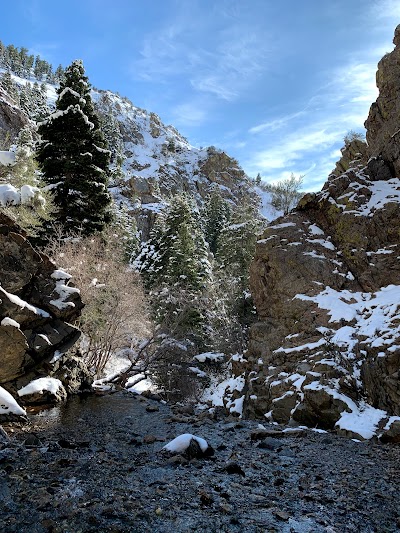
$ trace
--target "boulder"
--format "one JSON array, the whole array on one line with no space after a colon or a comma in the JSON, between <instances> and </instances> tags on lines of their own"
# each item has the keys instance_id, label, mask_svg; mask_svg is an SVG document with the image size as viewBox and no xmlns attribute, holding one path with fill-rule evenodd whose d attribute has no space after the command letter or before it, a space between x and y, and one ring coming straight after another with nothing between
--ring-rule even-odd
<instances>
[{"instance_id":1,"label":"boulder","mask_svg":"<svg viewBox=\"0 0 400 533\"><path fill-rule=\"evenodd\" d=\"M385 430L380 437L381 442L386 443L400 443L400 420L395 420L389 427L389 429Z\"/></svg>"},{"instance_id":2,"label":"boulder","mask_svg":"<svg viewBox=\"0 0 400 533\"><path fill-rule=\"evenodd\" d=\"M79 315L83 306L78 289L74 288L70 281L71 275L57 269L50 259L33 248L27 239L26 234L8 217L0 211L0 350L2 361L0 368L0 384L15 396L17 391L36 378L48 376L61 379L62 388L60 393L46 396L47 400L57 401L63 399L67 393L76 392L90 383L89 373L77 353L72 353L73 346L80 335L80 330L71 324Z\"/></svg>"},{"instance_id":3,"label":"boulder","mask_svg":"<svg viewBox=\"0 0 400 533\"><path fill-rule=\"evenodd\" d=\"M26 115L18 108L16 104L6 92L0 86L0 138L9 138L12 140L16 138L19 132L28 122Z\"/></svg>"}]
</instances>

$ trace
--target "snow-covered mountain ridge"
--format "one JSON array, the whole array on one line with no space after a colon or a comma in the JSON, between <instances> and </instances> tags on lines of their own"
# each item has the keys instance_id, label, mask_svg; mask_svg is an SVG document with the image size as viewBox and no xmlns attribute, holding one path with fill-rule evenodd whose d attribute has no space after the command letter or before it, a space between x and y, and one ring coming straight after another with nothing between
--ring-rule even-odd
<instances>
[{"instance_id":1,"label":"snow-covered mountain ridge","mask_svg":"<svg viewBox=\"0 0 400 533\"><path fill-rule=\"evenodd\" d=\"M212 188L218 188L224 197L235 205L250 203L259 205L261 215L269 221L282 214L272 207L270 193L261 190L244 172L237 161L224 152L214 147L202 148L193 147L173 126L165 125L155 113L137 107L128 99L110 91L92 89L92 98L102 121L103 129L113 154L114 177L110 185L110 189L118 205L125 205L130 213L136 217L143 239L147 238L156 213L165 206L171 196L180 192L186 192L194 198L199 207ZM48 111L53 109L57 97L55 85L41 82L41 89L44 93L47 101ZM28 79L12 74L11 77L19 92L39 83L33 78ZM18 115L19 121L27 122L28 118L19 105L14 105L14 112ZM3 101L8 103L7 114L9 114L10 96ZM0 116L4 115L5 105L1 105ZM19 129L15 127L12 132L14 136ZM35 101L33 108L39 106ZM3 130L9 128L5 123Z\"/></svg>"},{"instance_id":2,"label":"snow-covered mountain ridge","mask_svg":"<svg viewBox=\"0 0 400 533\"><path fill-rule=\"evenodd\" d=\"M151 214L159 210L172 195L181 192L186 192L194 198L197 204L201 205L212 188L218 188L223 196L235 205L249 202L259 204L262 215L269 219L280 215L271 206L271 195L260 190L240 167L237 161L215 147L201 148L194 147L172 126L166 126L156 114L136 107L127 99L109 91L96 91L91 92L98 111L106 123L105 130L110 123L112 132L109 141L116 158L120 158L121 165L118 179L114 181L112 189L115 198L124 204L142 219L151 219ZM148 234L148 225L142 224L141 230Z\"/></svg>"}]
</instances>

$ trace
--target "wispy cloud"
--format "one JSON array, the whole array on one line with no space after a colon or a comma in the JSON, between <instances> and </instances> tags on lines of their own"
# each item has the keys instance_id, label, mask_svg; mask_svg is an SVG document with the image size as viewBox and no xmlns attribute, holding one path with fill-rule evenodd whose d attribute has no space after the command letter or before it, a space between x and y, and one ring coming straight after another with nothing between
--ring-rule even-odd
<instances>
[{"instance_id":1,"label":"wispy cloud","mask_svg":"<svg viewBox=\"0 0 400 533\"><path fill-rule=\"evenodd\" d=\"M381 19L387 19L393 28L394 29L395 25L399 23L400 19L400 3L396 0L379 0L372 6L371 13L374 17Z\"/></svg>"},{"instance_id":2,"label":"wispy cloud","mask_svg":"<svg viewBox=\"0 0 400 533\"><path fill-rule=\"evenodd\" d=\"M207 113L203 106L196 102L187 102L175 106L172 110L172 121L175 125L180 126L186 126L201 125L205 121L207 117Z\"/></svg>"},{"instance_id":3,"label":"wispy cloud","mask_svg":"<svg viewBox=\"0 0 400 533\"><path fill-rule=\"evenodd\" d=\"M375 82L375 77L377 58L369 59L373 55L369 50L366 54L367 61L355 61L352 57L344 66L325 73L326 83L315 91L308 101L304 103L301 109L292 113L274 117L252 127L249 131L258 141L258 147L262 143L268 149L255 149L246 162L246 170L253 175L259 172L269 181L275 181L283 178L291 172L305 174L306 189L319 188L326 179L340 156L339 149L342 145L344 136L348 130L362 131L364 122L367 117L370 104L376 99L378 93Z\"/></svg>"},{"instance_id":4,"label":"wispy cloud","mask_svg":"<svg viewBox=\"0 0 400 533\"><path fill-rule=\"evenodd\" d=\"M305 110L300 111L262 123L250 128L249 133L255 134L266 130L271 131L275 131L282 128L288 124L292 120L302 116L305 114Z\"/></svg>"},{"instance_id":5,"label":"wispy cloud","mask_svg":"<svg viewBox=\"0 0 400 533\"><path fill-rule=\"evenodd\" d=\"M241 96L255 77L264 72L270 49L264 35L257 34L257 29L249 27L238 17L225 14L234 18L229 28L217 25L222 13L206 13L203 8L200 15L194 7L194 12L183 11L171 22L166 22L163 27L148 35L143 41L139 59L134 64L135 75L141 79L148 81L167 82L174 78L180 78L181 82L196 93L206 93L211 97L231 102Z\"/></svg>"},{"instance_id":6,"label":"wispy cloud","mask_svg":"<svg viewBox=\"0 0 400 533\"><path fill-rule=\"evenodd\" d=\"M191 84L197 90L211 93L222 99L230 101L236 99L262 71L264 75L269 54L268 47L254 34L246 35L246 30L241 27L235 27L223 33L214 53L205 56L209 61L202 63L202 67L191 79Z\"/></svg>"}]
</instances>

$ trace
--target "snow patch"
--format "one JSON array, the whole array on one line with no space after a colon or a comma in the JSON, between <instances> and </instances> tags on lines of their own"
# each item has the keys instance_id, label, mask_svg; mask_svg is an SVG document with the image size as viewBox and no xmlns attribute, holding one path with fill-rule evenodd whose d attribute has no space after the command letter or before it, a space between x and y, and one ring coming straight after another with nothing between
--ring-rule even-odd
<instances>
[{"instance_id":1,"label":"snow patch","mask_svg":"<svg viewBox=\"0 0 400 533\"><path fill-rule=\"evenodd\" d=\"M48 392L54 395L56 395L59 389L63 387L62 382L58 379L50 377L45 377L34 380L24 387L18 390L18 396L23 396L37 393L42 394L44 392Z\"/></svg>"},{"instance_id":2,"label":"snow patch","mask_svg":"<svg viewBox=\"0 0 400 533\"><path fill-rule=\"evenodd\" d=\"M372 438L376 433L379 422L383 419L387 417L387 413L382 410L376 409L366 403L350 412L343 412L340 419L338 421L335 426L343 430L351 431L361 436L362 438L367 440Z\"/></svg>"},{"instance_id":3,"label":"snow patch","mask_svg":"<svg viewBox=\"0 0 400 533\"><path fill-rule=\"evenodd\" d=\"M14 414L20 416L26 416L26 411L22 408L19 405L10 393L0 386L0 414Z\"/></svg>"},{"instance_id":4,"label":"snow patch","mask_svg":"<svg viewBox=\"0 0 400 533\"><path fill-rule=\"evenodd\" d=\"M16 321L12 319L9 317L4 317L0 323L3 326L11 326L19 329L20 328L20 324Z\"/></svg>"}]
</instances>

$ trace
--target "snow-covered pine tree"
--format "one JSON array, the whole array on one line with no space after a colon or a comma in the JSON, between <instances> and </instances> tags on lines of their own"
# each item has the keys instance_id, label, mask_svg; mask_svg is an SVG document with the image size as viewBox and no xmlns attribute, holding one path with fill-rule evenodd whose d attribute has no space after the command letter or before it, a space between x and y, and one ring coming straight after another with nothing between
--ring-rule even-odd
<instances>
[{"instance_id":1,"label":"snow-covered pine tree","mask_svg":"<svg viewBox=\"0 0 400 533\"><path fill-rule=\"evenodd\" d=\"M157 217L151 230L149 240L143 243L139 254L133 263L133 267L141 274L146 288L149 290L153 287L159 284L159 276L164 264L162 248L161 244L165 229L165 217L163 213L160 213Z\"/></svg>"},{"instance_id":2,"label":"snow-covered pine tree","mask_svg":"<svg viewBox=\"0 0 400 533\"><path fill-rule=\"evenodd\" d=\"M100 120L101 129L107 141L109 149L111 153L111 162L115 165L118 161L122 161L124 158L124 150L123 135L122 135L119 121L113 113L112 108L112 100L108 92L102 92L98 102L95 103L95 108Z\"/></svg>"},{"instance_id":3,"label":"snow-covered pine tree","mask_svg":"<svg viewBox=\"0 0 400 533\"><path fill-rule=\"evenodd\" d=\"M167 391L176 393L180 396L189 395L196 387L193 383L193 373L188 369L192 356L211 347L212 333L208 314L210 306L208 290L212 275L208 255L208 247L203 234L197 208L192 200L184 193L171 198L169 207L154 228L150 240L145 246L137 261L137 266L143 275L148 289L154 318L160 325L158 331L160 343L158 350L160 354L155 377L160 386Z\"/></svg>"},{"instance_id":4,"label":"snow-covered pine tree","mask_svg":"<svg viewBox=\"0 0 400 533\"><path fill-rule=\"evenodd\" d=\"M60 63L55 72L54 74L56 82L59 83L64 80L65 73L64 69Z\"/></svg>"},{"instance_id":5,"label":"snow-covered pine tree","mask_svg":"<svg viewBox=\"0 0 400 533\"><path fill-rule=\"evenodd\" d=\"M198 343L205 341L205 315L207 311L207 286L211 278L211 268L208 257L208 247L201 228L198 211L192 200L185 194L179 194L171 199L171 203L164 217L160 219L153 229L150 240L145 245L136 262L137 269L142 273L146 285L150 292L155 319L164 325L169 334L173 331L174 338L185 339L190 338Z\"/></svg>"},{"instance_id":6,"label":"snow-covered pine tree","mask_svg":"<svg viewBox=\"0 0 400 533\"><path fill-rule=\"evenodd\" d=\"M236 315L243 324L248 323L249 311L252 307L249 289L249 267L254 254L257 239L262 230L263 226L257 207L249 204L236 208L228 224L222 230L218 239L216 256L217 264L217 276L220 284L226 287L225 292L229 301L230 312Z\"/></svg>"},{"instance_id":7,"label":"snow-covered pine tree","mask_svg":"<svg viewBox=\"0 0 400 533\"><path fill-rule=\"evenodd\" d=\"M163 225L157 224L154 229L147 251L144 256L139 262L139 268L145 277L150 270L152 286L164 284L171 286L197 290L203 286L210 273L210 265L208 259L208 248L201 230L198 212L192 200L185 194L179 194L173 198L165 216L165 221Z\"/></svg>"},{"instance_id":8,"label":"snow-covered pine tree","mask_svg":"<svg viewBox=\"0 0 400 533\"><path fill-rule=\"evenodd\" d=\"M205 238L209 245L211 252L215 255L217 251L217 247L218 239L223 228L226 226L230 216L230 207L227 201L222 196L219 188L213 188L206 200L204 207L204 224Z\"/></svg>"},{"instance_id":9,"label":"snow-covered pine tree","mask_svg":"<svg viewBox=\"0 0 400 533\"><path fill-rule=\"evenodd\" d=\"M56 217L57 222L61 224L66 232L81 231L85 234L90 234L101 230L111 219L111 198L107 189L108 169L110 154L99 126L99 121L94 109L90 94L90 86L86 77L82 61L76 60L65 70L65 77L57 91L56 111L45 121L39 125L38 131L42 138L37 150L37 159L43 173L45 182L52 187L54 202L58 210Z\"/></svg>"},{"instance_id":10,"label":"snow-covered pine tree","mask_svg":"<svg viewBox=\"0 0 400 533\"><path fill-rule=\"evenodd\" d=\"M0 86L9 96L10 97L17 102L18 102L18 90L17 85L13 82L11 74L9 71L6 71L0 74Z\"/></svg>"}]
</instances>

